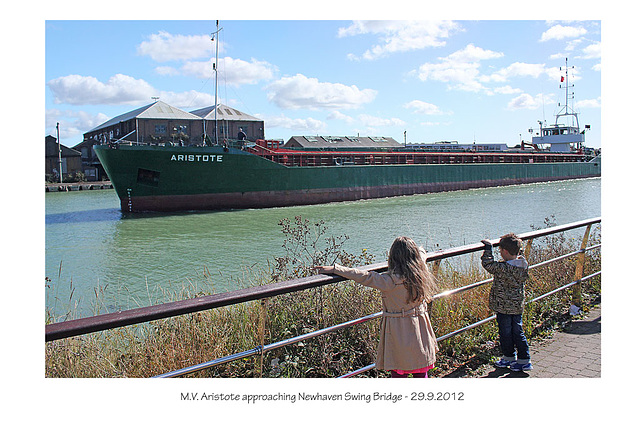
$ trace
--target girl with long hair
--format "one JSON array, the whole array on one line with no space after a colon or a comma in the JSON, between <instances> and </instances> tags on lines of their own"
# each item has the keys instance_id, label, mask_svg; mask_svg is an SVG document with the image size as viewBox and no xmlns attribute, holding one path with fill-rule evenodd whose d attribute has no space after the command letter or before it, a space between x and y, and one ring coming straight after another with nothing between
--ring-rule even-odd
<instances>
[{"instance_id":1,"label":"girl with long hair","mask_svg":"<svg viewBox=\"0 0 640 427\"><path fill-rule=\"evenodd\" d=\"M391 371L392 378L407 377L411 374L415 378L426 378L428 370L434 367L438 346L426 307L436 292L435 280L426 263L426 251L408 237L397 237L390 248L388 259L388 271L381 273L346 267L338 264L316 267L321 274L335 274L381 291L383 309L376 363L376 369Z\"/></svg>"}]
</instances>

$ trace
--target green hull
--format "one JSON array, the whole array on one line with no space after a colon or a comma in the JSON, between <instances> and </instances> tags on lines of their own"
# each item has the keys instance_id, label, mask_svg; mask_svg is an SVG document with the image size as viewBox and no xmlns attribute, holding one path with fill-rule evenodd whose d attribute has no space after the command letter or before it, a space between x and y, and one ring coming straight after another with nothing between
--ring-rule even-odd
<instances>
[{"instance_id":1,"label":"green hull","mask_svg":"<svg viewBox=\"0 0 640 427\"><path fill-rule=\"evenodd\" d=\"M122 211L168 211L255 208L311 204L456 190L474 188L600 176L601 161L549 163L492 163L365 165L289 167L234 148L210 147L172 147L120 145L116 148L102 145L94 148L120 199Z\"/></svg>"}]
</instances>

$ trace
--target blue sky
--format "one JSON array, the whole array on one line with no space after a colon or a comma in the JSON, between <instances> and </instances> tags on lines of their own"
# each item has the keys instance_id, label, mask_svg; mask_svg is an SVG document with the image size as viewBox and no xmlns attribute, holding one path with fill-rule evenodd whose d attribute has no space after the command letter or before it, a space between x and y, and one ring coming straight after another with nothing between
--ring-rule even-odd
<instances>
[{"instance_id":1,"label":"blue sky","mask_svg":"<svg viewBox=\"0 0 640 427\"><path fill-rule=\"evenodd\" d=\"M266 137L286 140L293 135L349 135L390 136L403 143L405 130L408 142L458 141L462 143L503 142L513 146L522 138L530 141L529 128L536 128L538 119L554 122L559 102L564 103L564 93L560 88L560 68L568 57L575 98L570 104L579 112L580 125L592 126L586 137L588 146L601 147L601 22L596 20L569 21L517 20L362 21L358 20L228 20L220 20L218 92L220 102L265 120ZM190 111L214 103L213 65L214 47L210 34L215 31L215 20L197 21L173 20L45 20L45 134L56 135L55 125L59 121L62 143L71 147L81 142L83 133L113 117L152 102L154 95L174 106Z\"/></svg>"}]
</instances>

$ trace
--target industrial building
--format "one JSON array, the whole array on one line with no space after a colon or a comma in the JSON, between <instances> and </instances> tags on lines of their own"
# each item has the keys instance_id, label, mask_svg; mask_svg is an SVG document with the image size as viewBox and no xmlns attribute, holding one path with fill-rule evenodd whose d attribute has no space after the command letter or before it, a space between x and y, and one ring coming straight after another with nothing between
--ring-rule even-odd
<instances>
[{"instance_id":1,"label":"industrial building","mask_svg":"<svg viewBox=\"0 0 640 427\"><path fill-rule=\"evenodd\" d=\"M249 142L264 138L264 121L223 104L219 104L216 110L212 106L188 112L172 106L159 100L152 103L112 118L84 134L83 142L73 147L77 151L81 152L83 167L87 176L94 176L98 179L106 179L106 175L92 147L96 145L118 142L126 142L141 144L209 145L217 143L221 144L230 139L236 139L240 135Z\"/></svg>"}]
</instances>

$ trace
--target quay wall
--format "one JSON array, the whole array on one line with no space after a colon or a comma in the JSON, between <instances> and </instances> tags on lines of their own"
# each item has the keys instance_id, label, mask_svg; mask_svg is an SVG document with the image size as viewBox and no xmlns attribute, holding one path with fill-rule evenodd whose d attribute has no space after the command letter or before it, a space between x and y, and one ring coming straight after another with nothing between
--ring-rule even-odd
<instances>
[{"instance_id":1,"label":"quay wall","mask_svg":"<svg viewBox=\"0 0 640 427\"><path fill-rule=\"evenodd\" d=\"M45 184L45 192L62 192L73 191L94 190L109 189L113 189L113 184L109 181L98 181L94 182L66 183L49 183Z\"/></svg>"}]
</instances>

